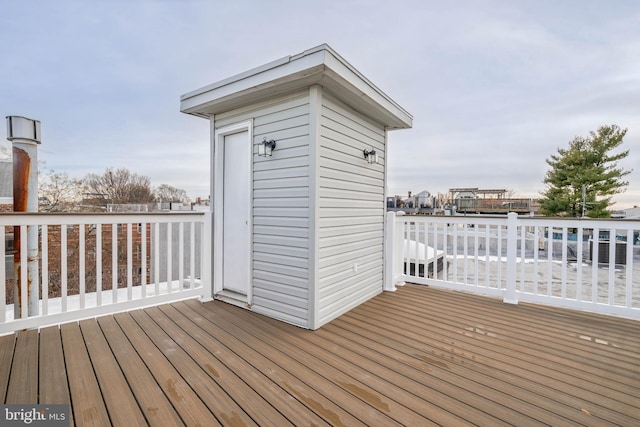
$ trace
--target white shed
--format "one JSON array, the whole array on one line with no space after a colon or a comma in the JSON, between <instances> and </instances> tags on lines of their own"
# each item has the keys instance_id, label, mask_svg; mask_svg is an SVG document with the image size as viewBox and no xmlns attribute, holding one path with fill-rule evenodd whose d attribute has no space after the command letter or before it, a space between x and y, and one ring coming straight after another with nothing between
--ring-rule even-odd
<instances>
[{"instance_id":1,"label":"white shed","mask_svg":"<svg viewBox=\"0 0 640 427\"><path fill-rule=\"evenodd\" d=\"M387 130L411 128L412 116L385 94L327 45L321 45L297 55L286 57L188 93L181 97L181 111L208 119L211 125L213 237L213 297L244 306L254 311L309 329L315 329L383 291ZM276 141L271 156L259 156L264 141ZM364 152L376 151L367 160Z\"/></svg>"}]
</instances>

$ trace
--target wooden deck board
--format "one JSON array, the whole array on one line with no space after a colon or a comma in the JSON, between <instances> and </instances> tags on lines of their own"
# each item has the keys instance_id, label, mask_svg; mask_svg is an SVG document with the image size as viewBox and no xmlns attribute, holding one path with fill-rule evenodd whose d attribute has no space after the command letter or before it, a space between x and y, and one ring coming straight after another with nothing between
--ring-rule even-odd
<instances>
[{"instance_id":1,"label":"wooden deck board","mask_svg":"<svg viewBox=\"0 0 640 427\"><path fill-rule=\"evenodd\" d=\"M73 416L75 425L80 426L102 426L110 424L108 413L84 341L78 323L69 323L61 325L60 330L63 347L65 351L65 364L69 385Z\"/></svg>"},{"instance_id":2,"label":"wooden deck board","mask_svg":"<svg viewBox=\"0 0 640 427\"><path fill-rule=\"evenodd\" d=\"M0 402L5 403L12 366L15 344L15 334L0 337Z\"/></svg>"},{"instance_id":3,"label":"wooden deck board","mask_svg":"<svg viewBox=\"0 0 640 427\"><path fill-rule=\"evenodd\" d=\"M98 382L102 385L101 390L104 401L109 414L111 424L115 426L142 426L147 424L143 414L135 399L131 390L97 322L93 320L80 321L80 326L83 336Z\"/></svg>"},{"instance_id":4,"label":"wooden deck board","mask_svg":"<svg viewBox=\"0 0 640 427\"><path fill-rule=\"evenodd\" d=\"M19 403L34 404L38 404L38 343L39 333L35 330L21 332L16 338L14 360L8 387L6 399L6 404L15 404Z\"/></svg>"},{"instance_id":5,"label":"wooden deck board","mask_svg":"<svg viewBox=\"0 0 640 427\"><path fill-rule=\"evenodd\" d=\"M315 398L320 403L313 406L323 408L322 414L327 414L329 410L327 403L322 400L323 396L309 396L299 383L298 379L278 370L277 366L259 354L256 357L254 350L230 335L219 329L186 303L160 307L163 311L171 309L172 313L172 318L189 329L192 336L222 363L237 374L248 386L261 395L264 400L269 402L274 408L296 426L309 425L321 426L330 424L318 415L315 411L311 411L304 404L294 396L298 395L307 396L303 401L311 401ZM340 425L339 414L328 417L332 425ZM199 328L190 327L191 322L197 324ZM291 393L286 389L295 390Z\"/></svg>"},{"instance_id":6,"label":"wooden deck board","mask_svg":"<svg viewBox=\"0 0 640 427\"><path fill-rule=\"evenodd\" d=\"M384 293L315 331L304 330L221 302L202 303L191 300L42 329L0 337L0 395L4 403L71 403L74 425L274 425L489 425L640 425L640 322L529 304L509 305L493 299L409 284L394 293Z\"/></svg>"},{"instance_id":7,"label":"wooden deck board","mask_svg":"<svg viewBox=\"0 0 640 427\"><path fill-rule=\"evenodd\" d=\"M40 330L39 363L39 404L64 404L69 403L70 399L69 388L60 332L59 326L51 326Z\"/></svg>"},{"instance_id":8,"label":"wooden deck board","mask_svg":"<svg viewBox=\"0 0 640 427\"><path fill-rule=\"evenodd\" d=\"M178 311L168 305L163 307L158 307L145 310L154 320L162 330L172 337L181 337L177 342L187 356L192 358L195 365L203 368L211 380L215 381L215 386L219 391L237 399L238 410L244 410L251 419L261 426L285 426L293 424L272 406L257 392L249 386L230 369L223 364L195 339L191 334L202 337L197 328ZM181 329L177 324L181 319L186 320L190 327L186 330ZM223 403L223 412L228 412L231 405Z\"/></svg>"},{"instance_id":9,"label":"wooden deck board","mask_svg":"<svg viewBox=\"0 0 640 427\"><path fill-rule=\"evenodd\" d=\"M119 325L147 366L161 388L186 425L195 425L200 424L210 426L221 425L191 387L173 366L160 349L156 347L152 341L138 325L129 313L121 313L114 316Z\"/></svg>"},{"instance_id":10,"label":"wooden deck board","mask_svg":"<svg viewBox=\"0 0 640 427\"><path fill-rule=\"evenodd\" d=\"M115 320L113 316L106 316L98 319L98 323L112 349L113 354L125 377L137 402L144 414L148 425L160 427L168 425L175 426L183 424L179 416L139 355L135 350Z\"/></svg>"}]
</instances>

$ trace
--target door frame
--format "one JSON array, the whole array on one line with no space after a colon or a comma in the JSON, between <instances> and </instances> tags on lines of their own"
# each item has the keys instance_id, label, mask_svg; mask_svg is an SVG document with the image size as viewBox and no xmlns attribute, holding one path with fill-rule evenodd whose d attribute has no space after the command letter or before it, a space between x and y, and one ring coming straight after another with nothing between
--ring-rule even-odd
<instances>
[{"instance_id":1,"label":"door frame","mask_svg":"<svg viewBox=\"0 0 640 427\"><path fill-rule=\"evenodd\" d=\"M219 128L215 131L213 165L214 172L213 193L213 293L215 297L231 298L245 303L250 306L252 302L253 280L252 232L253 228L252 214L253 176L253 120L248 120ZM249 282L245 301L243 295L224 290L223 275L223 244L224 222L223 208L224 194L224 146L223 142L226 135L248 131L248 142L251 146L250 151L251 155L246 160L249 165L250 176L249 181L249 195L250 201L247 214L248 221L247 234L247 241L249 242L248 253L249 262L247 266Z\"/></svg>"}]
</instances>

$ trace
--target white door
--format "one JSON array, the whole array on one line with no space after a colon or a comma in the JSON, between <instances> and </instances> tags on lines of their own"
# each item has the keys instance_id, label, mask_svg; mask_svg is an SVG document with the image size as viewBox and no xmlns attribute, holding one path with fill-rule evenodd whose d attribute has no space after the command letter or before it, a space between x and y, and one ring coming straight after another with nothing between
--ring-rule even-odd
<instances>
[{"instance_id":1,"label":"white door","mask_svg":"<svg viewBox=\"0 0 640 427\"><path fill-rule=\"evenodd\" d=\"M223 172L222 219L223 223L222 240L222 289L248 296L250 281L250 256L251 250L250 225L251 169L251 143L248 129L238 132L222 136Z\"/></svg>"}]
</instances>

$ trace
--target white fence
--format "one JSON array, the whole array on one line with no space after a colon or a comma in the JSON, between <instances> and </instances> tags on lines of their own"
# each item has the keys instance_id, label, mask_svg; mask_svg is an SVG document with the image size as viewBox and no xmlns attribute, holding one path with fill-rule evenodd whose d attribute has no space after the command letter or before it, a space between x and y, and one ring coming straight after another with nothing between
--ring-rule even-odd
<instances>
[{"instance_id":1,"label":"white fence","mask_svg":"<svg viewBox=\"0 0 640 427\"><path fill-rule=\"evenodd\" d=\"M385 289L390 290L405 281L501 297L507 303L526 301L640 319L640 220L555 219L518 217L514 212L505 217L461 216L404 216L389 213L387 220L389 234L387 250L387 271Z\"/></svg>"},{"instance_id":2,"label":"white fence","mask_svg":"<svg viewBox=\"0 0 640 427\"><path fill-rule=\"evenodd\" d=\"M25 214L11 213L0 215L0 260L4 261L0 267L0 294L0 334L22 329L52 324L188 298L199 297L207 299L211 297L209 262L200 262L210 258L210 213L130 214ZM29 231L36 237L38 250L35 258L27 246ZM38 288L35 301L28 286L37 273ZM20 241L19 250L13 250L15 240ZM17 278L21 284L19 291L15 283ZM14 301L33 301L14 305Z\"/></svg>"}]
</instances>

